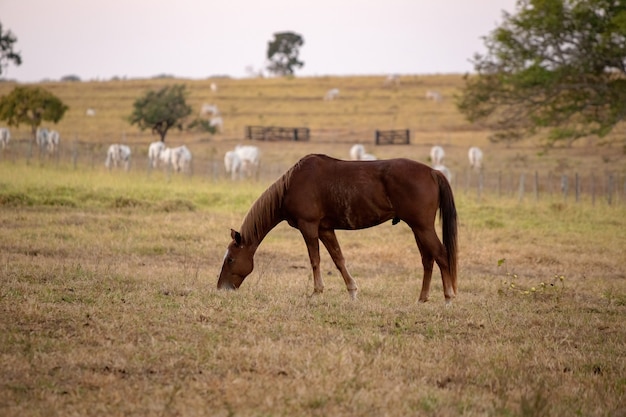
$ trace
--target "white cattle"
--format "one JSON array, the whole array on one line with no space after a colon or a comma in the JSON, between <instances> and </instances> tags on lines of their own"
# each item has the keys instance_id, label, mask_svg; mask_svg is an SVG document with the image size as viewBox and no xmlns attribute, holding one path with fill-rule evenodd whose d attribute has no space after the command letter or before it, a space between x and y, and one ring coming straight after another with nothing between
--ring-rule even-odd
<instances>
[{"instance_id":1,"label":"white cattle","mask_svg":"<svg viewBox=\"0 0 626 417\"><path fill-rule=\"evenodd\" d=\"M396 87L400 85L400 76L397 74L391 74L386 77L386 78L383 85L386 87Z\"/></svg>"},{"instance_id":2,"label":"white cattle","mask_svg":"<svg viewBox=\"0 0 626 417\"><path fill-rule=\"evenodd\" d=\"M260 159L260 151L258 147L249 145L237 145L234 150L241 162L241 168L242 174L249 178L253 177L258 178L259 173Z\"/></svg>"},{"instance_id":3,"label":"white cattle","mask_svg":"<svg viewBox=\"0 0 626 417\"><path fill-rule=\"evenodd\" d=\"M0 129L0 149L5 149L8 145L9 142L11 138L10 130L7 128L3 127L1 128Z\"/></svg>"},{"instance_id":4,"label":"white cattle","mask_svg":"<svg viewBox=\"0 0 626 417\"><path fill-rule=\"evenodd\" d=\"M470 147L468 154L469 161L471 169L479 170L482 168L483 154L483 152L477 147Z\"/></svg>"},{"instance_id":5,"label":"white cattle","mask_svg":"<svg viewBox=\"0 0 626 417\"><path fill-rule=\"evenodd\" d=\"M151 169L157 168L160 157L161 152L165 149L165 144L161 141L155 141L150 144L148 154L149 161L149 165Z\"/></svg>"},{"instance_id":6,"label":"white cattle","mask_svg":"<svg viewBox=\"0 0 626 417\"><path fill-rule=\"evenodd\" d=\"M54 130L49 130L46 128L38 128L36 134L36 143L39 148L40 154L45 154L43 153L51 154L55 153L58 149L60 142L60 136L58 132Z\"/></svg>"},{"instance_id":7,"label":"white cattle","mask_svg":"<svg viewBox=\"0 0 626 417\"><path fill-rule=\"evenodd\" d=\"M339 97L339 90L338 88L334 88L329 90L328 90L325 95L324 98L325 101L331 101Z\"/></svg>"},{"instance_id":8,"label":"white cattle","mask_svg":"<svg viewBox=\"0 0 626 417\"><path fill-rule=\"evenodd\" d=\"M57 152L60 142L60 135L58 131L54 130L50 130L48 134L47 152L51 154Z\"/></svg>"},{"instance_id":9,"label":"white cattle","mask_svg":"<svg viewBox=\"0 0 626 417\"><path fill-rule=\"evenodd\" d=\"M365 153L365 149L363 145L359 144L356 144L351 147L350 152L350 159L353 160L360 160L361 155Z\"/></svg>"},{"instance_id":10,"label":"white cattle","mask_svg":"<svg viewBox=\"0 0 626 417\"><path fill-rule=\"evenodd\" d=\"M212 127L216 128L217 131L220 132L222 131L223 125L223 120L221 116L214 116L216 117L211 117L211 119L209 121L209 125Z\"/></svg>"},{"instance_id":11,"label":"white cattle","mask_svg":"<svg viewBox=\"0 0 626 417\"><path fill-rule=\"evenodd\" d=\"M359 144L356 144L351 147L350 152L350 158L353 160L377 160L377 158L373 155L365 152L365 149L363 145Z\"/></svg>"},{"instance_id":12,"label":"white cattle","mask_svg":"<svg viewBox=\"0 0 626 417\"><path fill-rule=\"evenodd\" d=\"M238 154L234 151L227 151L224 157L224 162L226 173L230 175L232 180L240 179L242 172L242 163L240 158Z\"/></svg>"},{"instance_id":13,"label":"white cattle","mask_svg":"<svg viewBox=\"0 0 626 417\"><path fill-rule=\"evenodd\" d=\"M86 115L92 117L96 115L96 113L95 109L91 108L88 108L86 111Z\"/></svg>"},{"instance_id":14,"label":"white cattle","mask_svg":"<svg viewBox=\"0 0 626 417\"><path fill-rule=\"evenodd\" d=\"M218 91L218 87L216 83L212 82L210 84L210 88L212 92L212 93L216 93Z\"/></svg>"},{"instance_id":15,"label":"white cattle","mask_svg":"<svg viewBox=\"0 0 626 417\"><path fill-rule=\"evenodd\" d=\"M47 148L49 132L47 128L45 128L41 127L37 129L36 134L36 144L39 148L41 153L42 152Z\"/></svg>"},{"instance_id":16,"label":"white cattle","mask_svg":"<svg viewBox=\"0 0 626 417\"><path fill-rule=\"evenodd\" d=\"M190 173L191 167L191 161L192 157L191 153L185 145L174 148L165 148L161 151L160 156L161 161L167 166L171 166L175 172L181 172Z\"/></svg>"},{"instance_id":17,"label":"white cattle","mask_svg":"<svg viewBox=\"0 0 626 417\"><path fill-rule=\"evenodd\" d=\"M440 102L442 100L442 96L440 92L434 91L428 90L430 91L427 91L425 96L427 100L431 100L436 102Z\"/></svg>"},{"instance_id":18,"label":"white cattle","mask_svg":"<svg viewBox=\"0 0 626 417\"><path fill-rule=\"evenodd\" d=\"M105 162L105 166L109 169L114 167L123 166L126 171L128 171L130 166L131 150L127 145L113 144L108 147L107 156Z\"/></svg>"},{"instance_id":19,"label":"white cattle","mask_svg":"<svg viewBox=\"0 0 626 417\"><path fill-rule=\"evenodd\" d=\"M451 182L452 176L451 172L450 171L446 166L441 164L438 164L434 166L433 169L437 170L443 173L446 178L447 178L448 182Z\"/></svg>"},{"instance_id":20,"label":"white cattle","mask_svg":"<svg viewBox=\"0 0 626 417\"><path fill-rule=\"evenodd\" d=\"M433 166L442 165L445 154L444 149L440 146L434 146L431 148L430 155L431 163Z\"/></svg>"},{"instance_id":21,"label":"white cattle","mask_svg":"<svg viewBox=\"0 0 626 417\"><path fill-rule=\"evenodd\" d=\"M201 108L201 114L206 115L218 116L220 113L219 109L217 105L213 104L204 103Z\"/></svg>"}]
</instances>

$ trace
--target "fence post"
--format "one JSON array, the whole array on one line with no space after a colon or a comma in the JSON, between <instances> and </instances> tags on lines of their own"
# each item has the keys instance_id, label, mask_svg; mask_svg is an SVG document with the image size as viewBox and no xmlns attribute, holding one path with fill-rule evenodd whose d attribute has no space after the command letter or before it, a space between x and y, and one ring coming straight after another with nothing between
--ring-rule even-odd
<instances>
[{"instance_id":1,"label":"fence post","mask_svg":"<svg viewBox=\"0 0 626 417\"><path fill-rule=\"evenodd\" d=\"M78 169L77 168L78 149L77 148L77 141L75 138L74 141L72 143L72 162L74 170Z\"/></svg>"},{"instance_id":2,"label":"fence post","mask_svg":"<svg viewBox=\"0 0 626 417\"><path fill-rule=\"evenodd\" d=\"M520 202L523 200L525 189L525 173L522 173L520 176L519 193L518 198L518 202Z\"/></svg>"},{"instance_id":3,"label":"fence post","mask_svg":"<svg viewBox=\"0 0 626 417\"><path fill-rule=\"evenodd\" d=\"M607 201L610 206L612 203L612 198L613 188L614 178L612 173L609 173L608 179L607 192Z\"/></svg>"},{"instance_id":4,"label":"fence post","mask_svg":"<svg viewBox=\"0 0 626 417\"><path fill-rule=\"evenodd\" d=\"M579 202L580 192L580 188L579 175L577 171L575 174L575 202L577 203Z\"/></svg>"},{"instance_id":5,"label":"fence post","mask_svg":"<svg viewBox=\"0 0 626 417\"><path fill-rule=\"evenodd\" d=\"M592 205L596 206L595 205L595 175L593 172L591 175L591 187L592 201Z\"/></svg>"},{"instance_id":6,"label":"fence post","mask_svg":"<svg viewBox=\"0 0 626 417\"><path fill-rule=\"evenodd\" d=\"M501 197L502 175L501 171L498 171L497 182L497 195L499 199Z\"/></svg>"},{"instance_id":7,"label":"fence post","mask_svg":"<svg viewBox=\"0 0 626 417\"><path fill-rule=\"evenodd\" d=\"M481 170L478 175L477 195L478 200L480 203L482 194L483 188L483 174L482 170Z\"/></svg>"},{"instance_id":8,"label":"fence post","mask_svg":"<svg viewBox=\"0 0 626 417\"><path fill-rule=\"evenodd\" d=\"M538 171L535 171L534 178L534 193L535 201L538 201L538 192L539 186Z\"/></svg>"},{"instance_id":9,"label":"fence post","mask_svg":"<svg viewBox=\"0 0 626 417\"><path fill-rule=\"evenodd\" d=\"M567 197L568 191L568 179L567 175L563 174L561 180L561 189L563 196L563 200L565 201Z\"/></svg>"}]
</instances>

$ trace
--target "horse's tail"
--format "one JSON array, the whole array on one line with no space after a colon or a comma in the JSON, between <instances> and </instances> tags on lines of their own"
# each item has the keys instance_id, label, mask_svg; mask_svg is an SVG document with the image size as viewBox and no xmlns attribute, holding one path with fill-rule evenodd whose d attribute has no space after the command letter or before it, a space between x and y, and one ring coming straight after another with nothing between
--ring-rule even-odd
<instances>
[{"instance_id":1,"label":"horse's tail","mask_svg":"<svg viewBox=\"0 0 626 417\"><path fill-rule=\"evenodd\" d=\"M439 203L440 217L442 224L443 245L445 246L447 253L449 270L451 277L455 294L457 291L457 213L451 186L443 174L437 175L437 179L439 187Z\"/></svg>"}]
</instances>

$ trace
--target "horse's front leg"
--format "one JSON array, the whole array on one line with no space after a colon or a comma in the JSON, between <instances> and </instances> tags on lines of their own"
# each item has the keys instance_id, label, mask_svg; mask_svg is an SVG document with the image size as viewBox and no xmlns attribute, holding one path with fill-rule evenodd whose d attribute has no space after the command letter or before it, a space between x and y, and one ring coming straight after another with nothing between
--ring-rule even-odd
<instances>
[{"instance_id":1,"label":"horse's front leg","mask_svg":"<svg viewBox=\"0 0 626 417\"><path fill-rule=\"evenodd\" d=\"M343 278L350 296L352 300L356 299L358 288L354 279L348 271L345 265L345 261L334 230L321 230L319 234L320 239L326 248Z\"/></svg>"},{"instance_id":2,"label":"horse's front leg","mask_svg":"<svg viewBox=\"0 0 626 417\"><path fill-rule=\"evenodd\" d=\"M321 274L320 267L320 260L319 243L317 231L317 226L305 225L307 226L299 226L301 232L306 244L313 274L314 286L314 295L322 293L324 289L324 285Z\"/></svg>"}]
</instances>

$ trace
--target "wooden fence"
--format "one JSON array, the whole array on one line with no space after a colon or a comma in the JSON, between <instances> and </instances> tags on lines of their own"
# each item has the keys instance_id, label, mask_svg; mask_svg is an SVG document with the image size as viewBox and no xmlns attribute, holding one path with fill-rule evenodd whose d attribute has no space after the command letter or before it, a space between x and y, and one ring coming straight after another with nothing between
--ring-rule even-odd
<instances>
[{"instance_id":1,"label":"wooden fence","mask_svg":"<svg viewBox=\"0 0 626 417\"><path fill-rule=\"evenodd\" d=\"M387 131L376 130L375 135L375 145L396 144L410 144L410 132L407 128L406 130L385 130Z\"/></svg>"},{"instance_id":2,"label":"wooden fence","mask_svg":"<svg viewBox=\"0 0 626 417\"><path fill-rule=\"evenodd\" d=\"M299 127L295 127L259 126L246 126L245 131L245 138L251 140L274 141L308 141L310 138L310 132L309 128Z\"/></svg>"}]
</instances>

